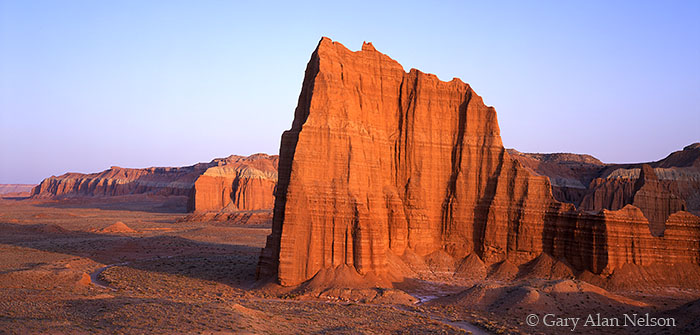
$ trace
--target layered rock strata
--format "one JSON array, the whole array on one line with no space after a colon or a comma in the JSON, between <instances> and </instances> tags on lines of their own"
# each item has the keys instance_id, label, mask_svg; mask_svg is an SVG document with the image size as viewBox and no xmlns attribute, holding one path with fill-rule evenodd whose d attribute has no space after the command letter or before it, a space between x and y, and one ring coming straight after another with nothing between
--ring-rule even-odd
<instances>
[{"instance_id":1,"label":"layered rock strata","mask_svg":"<svg viewBox=\"0 0 700 335\"><path fill-rule=\"evenodd\" d=\"M447 82L414 69L407 73L397 62L365 43L361 51L353 52L336 42L323 37L308 64L292 128L281 136L279 176L272 232L262 253L258 270L259 278L275 278L281 285L296 285L317 276L327 277L339 269L355 271L366 278L395 280L411 274L411 264L442 254L460 264L474 264L474 254L488 266L499 262L523 264L545 253L565 262L575 269L599 274L608 273L629 262L642 265L653 261L699 263L700 219L685 212L673 213L668 220L665 237L656 237L650 233L648 221L633 204L620 211L593 214L576 211L574 205L555 200L549 178L536 174L511 157L502 145L495 110L487 106L471 87L457 79ZM471 262L457 261L471 256Z\"/></svg>"},{"instance_id":2,"label":"layered rock strata","mask_svg":"<svg viewBox=\"0 0 700 335\"><path fill-rule=\"evenodd\" d=\"M188 196L188 210L200 214L212 211L217 220L254 216L269 217L270 213L258 213L258 211L271 211L274 203L274 191L277 179L278 155L255 154L247 157L234 155L228 157L184 167L156 167L141 169L134 169L114 167L99 173L86 174L76 173L67 173L58 177L54 176L45 179L32 190L32 196L38 198L51 198L113 196L144 194L171 196ZM233 213L238 211L248 211L250 215L223 215L223 213Z\"/></svg>"},{"instance_id":3,"label":"layered rock strata","mask_svg":"<svg viewBox=\"0 0 700 335\"><path fill-rule=\"evenodd\" d=\"M594 157L587 155L564 153L553 153L549 154L531 153L523 153L513 149L507 149L510 156L518 161L532 172L540 175L547 176L550 180L553 195L557 201L572 203L579 206L582 199L588 191L588 187L595 178L600 177L601 173L606 169L607 165Z\"/></svg>"},{"instance_id":4,"label":"layered rock strata","mask_svg":"<svg viewBox=\"0 0 700 335\"><path fill-rule=\"evenodd\" d=\"M567 153L545 154L522 153L512 149L508 150L509 154L534 173L551 178L553 196L559 201L572 203L586 211L617 210L632 203L641 186L639 182L642 171L647 164L646 177L641 178L647 186L642 194L656 198L654 206L662 206L669 214L679 210L686 210L700 216L700 143L695 143L671 154L665 158L656 162L633 164L605 164L591 156ZM636 205L644 206L641 196ZM664 221L651 218L649 220ZM680 206L679 201L686 205Z\"/></svg>"},{"instance_id":5,"label":"layered rock strata","mask_svg":"<svg viewBox=\"0 0 700 335\"><path fill-rule=\"evenodd\" d=\"M658 222L663 221L671 214L680 210L686 210L696 214L700 214L700 166L683 167L653 168L654 163L615 169L592 181L581 201L580 206L583 210L595 211L606 209L618 210L628 204L633 204L641 208L650 220ZM655 215L651 212L660 212Z\"/></svg>"},{"instance_id":6,"label":"layered rock strata","mask_svg":"<svg viewBox=\"0 0 700 335\"><path fill-rule=\"evenodd\" d=\"M277 181L277 171L278 157L261 154L246 157L237 156L229 158L226 164L210 167L195 180L190 197L189 210L193 212L214 211L222 211L231 212L244 210L245 211L267 209L272 210L274 203L274 191Z\"/></svg>"},{"instance_id":7,"label":"layered rock strata","mask_svg":"<svg viewBox=\"0 0 700 335\"><path fill-rule=\"evenodd\" d=\"M84 174L80 173L68 173L58 176L53 176L45 179L32 190L32 196L38 198L116 196L135 194L180 195L187 196L191 189L197 176L206 170L206 164L198 164L190 167L157 167L138 169L116 167L97 173Z\"/></svg>"}]
</instances>

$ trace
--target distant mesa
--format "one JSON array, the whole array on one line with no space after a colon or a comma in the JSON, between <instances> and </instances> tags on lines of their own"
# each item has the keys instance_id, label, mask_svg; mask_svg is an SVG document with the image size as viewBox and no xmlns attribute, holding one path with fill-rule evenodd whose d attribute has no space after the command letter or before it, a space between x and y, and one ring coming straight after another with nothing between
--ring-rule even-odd
<instances>
[{"instance_id":1,"label":"distant mesa","mask_svg":"<svg viewBox=\"0 0 700 335\"><path fill-rule=\"evenodd\" d=\"M86 174L78 173L67 173L57 177L53 176L45 179L37 186L33 188L31 195L35 198L51 198L58 199L88 197L109 197L142 194L146 195L187 197L187 210L194 213L188 219L208 219L225 221L245 219L245 222L252 220L258 222L271 219L277 175L278 155L256 154L247 157L234 155L224 158L215 159L208 163L201 163L184 167L155 167L139 169L122 168L114 166L108 170L97 173ZM241 211L249 214L236 214Z\"/></svg>"},{"instance_id":2,"label":"distant mesa","mask_svg":"<svg viewBox=\"0 0 700 335\"><path fill-rule=\"evenodd\" d=\"M469 274L472 266L477 279L494 273L507 278L532 275L559 278L585 274L603 283L630 266L638 267L646 280L662 276L680 286L700 287L700 218L686 210L697 213L698 193L698 146L690 146L658 162L641 165L609 165L590 156L570 154L524 154L503 148L495 108L487 106L470 86L458 80L447 82L414 69L406 73L401 65L368 44L354 53L339 43L323 38L309 60L291 129L282 134L279 162L279 177L274 208L273 227L258 265L258 276L289 287L306 282L327 285L382 286L408 278L454 274L454 279ZM652 270L665 265L664 274Z\"/></svg>"},{"instance_id":3,"label":"distant mesa","mask_svg":"<svg viewBox=\"0 0 700 335\"><path fill-rule=\"evenodd\" d=\"M29 184L0 184L0 197L27 197L31 195L32 188L37 185Z\"/></svg>"}]
</instances>

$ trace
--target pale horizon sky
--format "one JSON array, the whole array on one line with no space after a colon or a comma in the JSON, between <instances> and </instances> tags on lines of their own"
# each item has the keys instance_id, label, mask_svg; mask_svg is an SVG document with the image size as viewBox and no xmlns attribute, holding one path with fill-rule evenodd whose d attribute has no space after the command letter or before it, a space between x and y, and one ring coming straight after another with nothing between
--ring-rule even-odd
<instances>
[{"instance_id":1,"label":"pale horizon sky","mask_svg":"<svg viewBox=\"0 0 700 335\"><path fill-rule=\"evenodd\" d=\"M307 61L322 36L327 36L353 50L360 49L363 41L370 41L379 50L401 63L405 70L416 68L445 80L457 77L470 84L488 105L496 107L504 146L524 152L568 152L590 154L607 163L656 161L700 138L700 1L594 1L488 2L362 1L350 3L314 2L182 1L0 1L0 183L38 183L44 178L69 172L97 172L115 165L124 167L185 166L233 154L278 153L281 132L290 128Z\"/></svg>"}]
</instances>

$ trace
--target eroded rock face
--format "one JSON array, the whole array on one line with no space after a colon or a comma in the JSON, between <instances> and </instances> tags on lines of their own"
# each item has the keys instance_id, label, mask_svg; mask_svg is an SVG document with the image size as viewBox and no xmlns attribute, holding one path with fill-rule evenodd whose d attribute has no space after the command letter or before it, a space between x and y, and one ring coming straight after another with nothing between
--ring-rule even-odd
<instances>
[{"instance_id":1,"label":"eroded rock face","mask_svg":"<svg viewBox=\"0 0 700 335\"><path fill-rule=\"evenodd\" d=\"M536 174L511 157L502 145L495 110L487 106L471 87L457 79L447 82L414 69L407 73L397 62L365 43L360 51L354 52L324 37L319 44L308 65L292 128L282 135L280 152L279 177L272 230L261 256L258 276L274 278L283 285L295 285L334 269L352 269L361 275L378 281L411 275L412 264L442 265L432 272L456 271L458 260L470 256L473 264L524 264L544 253L566 262L567 266L597 274L611 272L624 263L644 264L663 252L673 254L666 258L697 264L700 222L695 216L682 212L671 215L681 228L669 228L665 237L652 237L647 220L635 206L620 212L593 214L576 211L574 205L555 201L548 178ZM677 252L669 236L669 229L689 249ZM619 240L628 241L627 235L644 241L623 249Z\"/></svg>"},{"instance_id":2,"label":"eroded rock face","mask_svg":"<svg viewBox=\"0 0 700 335\"><path fill-rule=\"evenodd\" d=\"M632 204L640 209L649 222L651 233L657 236L663 235L666 222L670 215L680 211L686 211L686 206L685 201L678 196L677 183L672 183L665 185L660 182L653 169L650 165L644 164L641 169L639 177L635 183L635 192Z\"/></svg>"},{"instance_id":3,"label":"eroded rock face","mask_svg":"<svg viewBox=\"0 0 700 335\"><path fill-rule=\"evenodd\" d=\"M198 164L190 167L156 167L141 169L114 167L98 173L85 174L79 173L67 173L60 176L53 176L45 179L32 190L32 196L44 198L53 197L110 196L116 196L134 194L179 195L188 195L196 177L206 169L206 165Z\"/></svg>"},{"instance_id":4,"label":"eroded rock face","mask_svg":"<svg viewBox=\"0 0 700 335\"><path fill-rule=\"evenodd\" d=\"M136 194L148 194L170 196L188 196L188 210L200 213L209 212L225 212L271 210L274 202L274 190L277 178L278 155L255 154L247 157L234 155L186 167L157 167L141 169L134 169L115 167L99 173L86 174L76 173L67 173L57 177L53 176L44 180L32 190L32 196L41 198L52 197L75 197L116 196ZM241 215L220 215L216 218L224 219ZM270 216L264 212L261 216Z\"/></svg>"},{"instance_id":5,"label":"eroded rock face","mask_svg":"<svg viewBox=\"0 0 700 335\"><path fill-rule=\"evenodd\" d=\"M580 203L581 210L598 211L605 209L618 210L629 204L633 204L641 209L652 225L655 234L663 233L663 224L670 215L678 211L688 211L700 216L700 148L697 144L687 146L684 150L675 152L660 161L644 164L608 164L604 170L591 182Z\"/></svg>"},{"instance_id":6,"label":"eroded rock face","mask_svg":"<svg viewBox=\"0 0 700 335\"><path fill-rule=\"evenodd\" d=\"M352 52L338 43L323 38L309 63L292 129L283 134L280 161L280 178L272 233L262 259L261 272L271 271L283 285L293 285L308 279L322 268L350 265L362 274L385 272L388 252L401 256L408 249L422 257L442 248L455 257L463 257L474 251L487 262L504 260L510 250L518 257L518 230L542 219L552 203L548 179L530 174L518 163L510 159L501 142L495 110L487 106L471 87L457 79L447 82L414 69L407 73L397 62L375 50L370 43L363 45L362 51ZM532 250L523 249L525 258L531 257Z\"/></svg>"},{"instance_id":7,"label":"eroded rock face","mask_svg":"<svg viewBox=\"0 0 700 335\"><path fill-rule=\"evenodd\" d=\"M274 191L277 181L277 172L278 156L271 156L264 154L258 154L247 157L236 156L229 159L225 165L215 166L209 168L196 179L190 198L189 211L195 212L218 211L230 212L272 209L274 204Z\"/></svg>"},{"instance_id":8,"label":"eroded rock face","mask_svg":"<svg viewBox=\"0 0 700 335\"><path fill-rule=\"evenodd\" d=\"M522 153L512 149L507 150L513 157L534 173L548 177L552 184L552 192L557 201L572 203L586 211L617 210L633 203L635 196L642 186L638 181L645 165L647 165L647 178L641 178L647 186L642 194L656 199L653 206L664 207L664 211L670 214L680 210L686 210L700 216L700 142L686 147L682 150L674 152L665 158L656 162L633 164L605 164L589 155L564 153L544 154ZM650 201L641 200L642 195L636 204L644 207L643 203ZM677 204L679 200L685 203L684 207Z\"/></svg>"},{"instance_id":9,"label":"eroded rock face","mask_svg":"<svg viewBox=\"0 0 700 335\"><path fill-rule=\"evenodd\" d=\"M607 166L593 156L567 153L552 153L548 154L534 153L523 153L513 149L508 149L509 154L532 172L549 177L552 187L552 193L556 200L575 204L576 206L580 205L581 201L588 191L588 187L593 180L601 175Z\"/></svg>"}]
</instances>

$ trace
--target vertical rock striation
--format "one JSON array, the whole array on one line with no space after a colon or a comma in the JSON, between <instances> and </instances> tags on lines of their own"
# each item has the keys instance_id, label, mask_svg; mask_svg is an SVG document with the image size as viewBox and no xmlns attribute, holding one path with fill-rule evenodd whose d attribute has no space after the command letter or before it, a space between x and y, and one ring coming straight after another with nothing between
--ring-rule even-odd
<instances>
[{"instance_id":1,"label":"vertical rock striation","mask_svg":"<svg viewBox=\"0 0 700 335\"><path fill-rule=\"evenodd\" d=\"M246 157L240 156L230 156L225 164L210 167L195 180L189 199L188 210L192 212L223 211L227 212L272 209L274 204L274 191L277 180L277 171L278 157L264 154L257 154Z\"/></svg>"},{"instance_id":2,"label":"vertical rock striation","mask_svg":"<svg viewBox=\"0 0 700 335\"><path fill-rule=\"evenodd\" d=\"M137 169L114 167L98 173L85 174L79 173L67 173L58 177L54 176L45 179L38 185L32 189L32 196L39 198L107 197L139 194L169 196L188 196L187 210L199 214L211 212L213 218L217 213L222 220L239 217L242 215L227 215L239 211L253 211L264 210L263 216L269 217L274 204L274 191L277 180L278 155L256 154L247 157L235 155L185 167L156 167Z\"/></svg>"},{"instance_id":3,"label":"vertical rock striation","mask_svg":"<svg viewBox=\"0 0 700 335\"><path fill-rule=\"evenodd\" d=\"M413 69L407 73L397 62L365 43L361 51L353 52L336 42L323 37L308 64L292 127L281 136L279 173L272 232L261 255L258 276L275 278L281 285L297 285L327 270L348 269L366 277L394 279L406 275L396 263L424 258L437 259L443 254L456 259L476 256L488 265L503 261L521 264L545 253L566 261L576 268L601 273L612 270L619 258L625 263L630 252L646 252L638 243L620 252L608 237L640 234L637 226L627 229L627 222L603 214L595 215L577 212L572 204L558 202L553 198L549 178L533 173L511 157L502 144L495 110L485 104L469 85L455 78L449 82L440 81L436 76ZM696 216L681 218L693 234L680 238L695 246L687 253L698 254ZM645 239L658 244L647 228Z\"/></svg>"}]
</instances>

